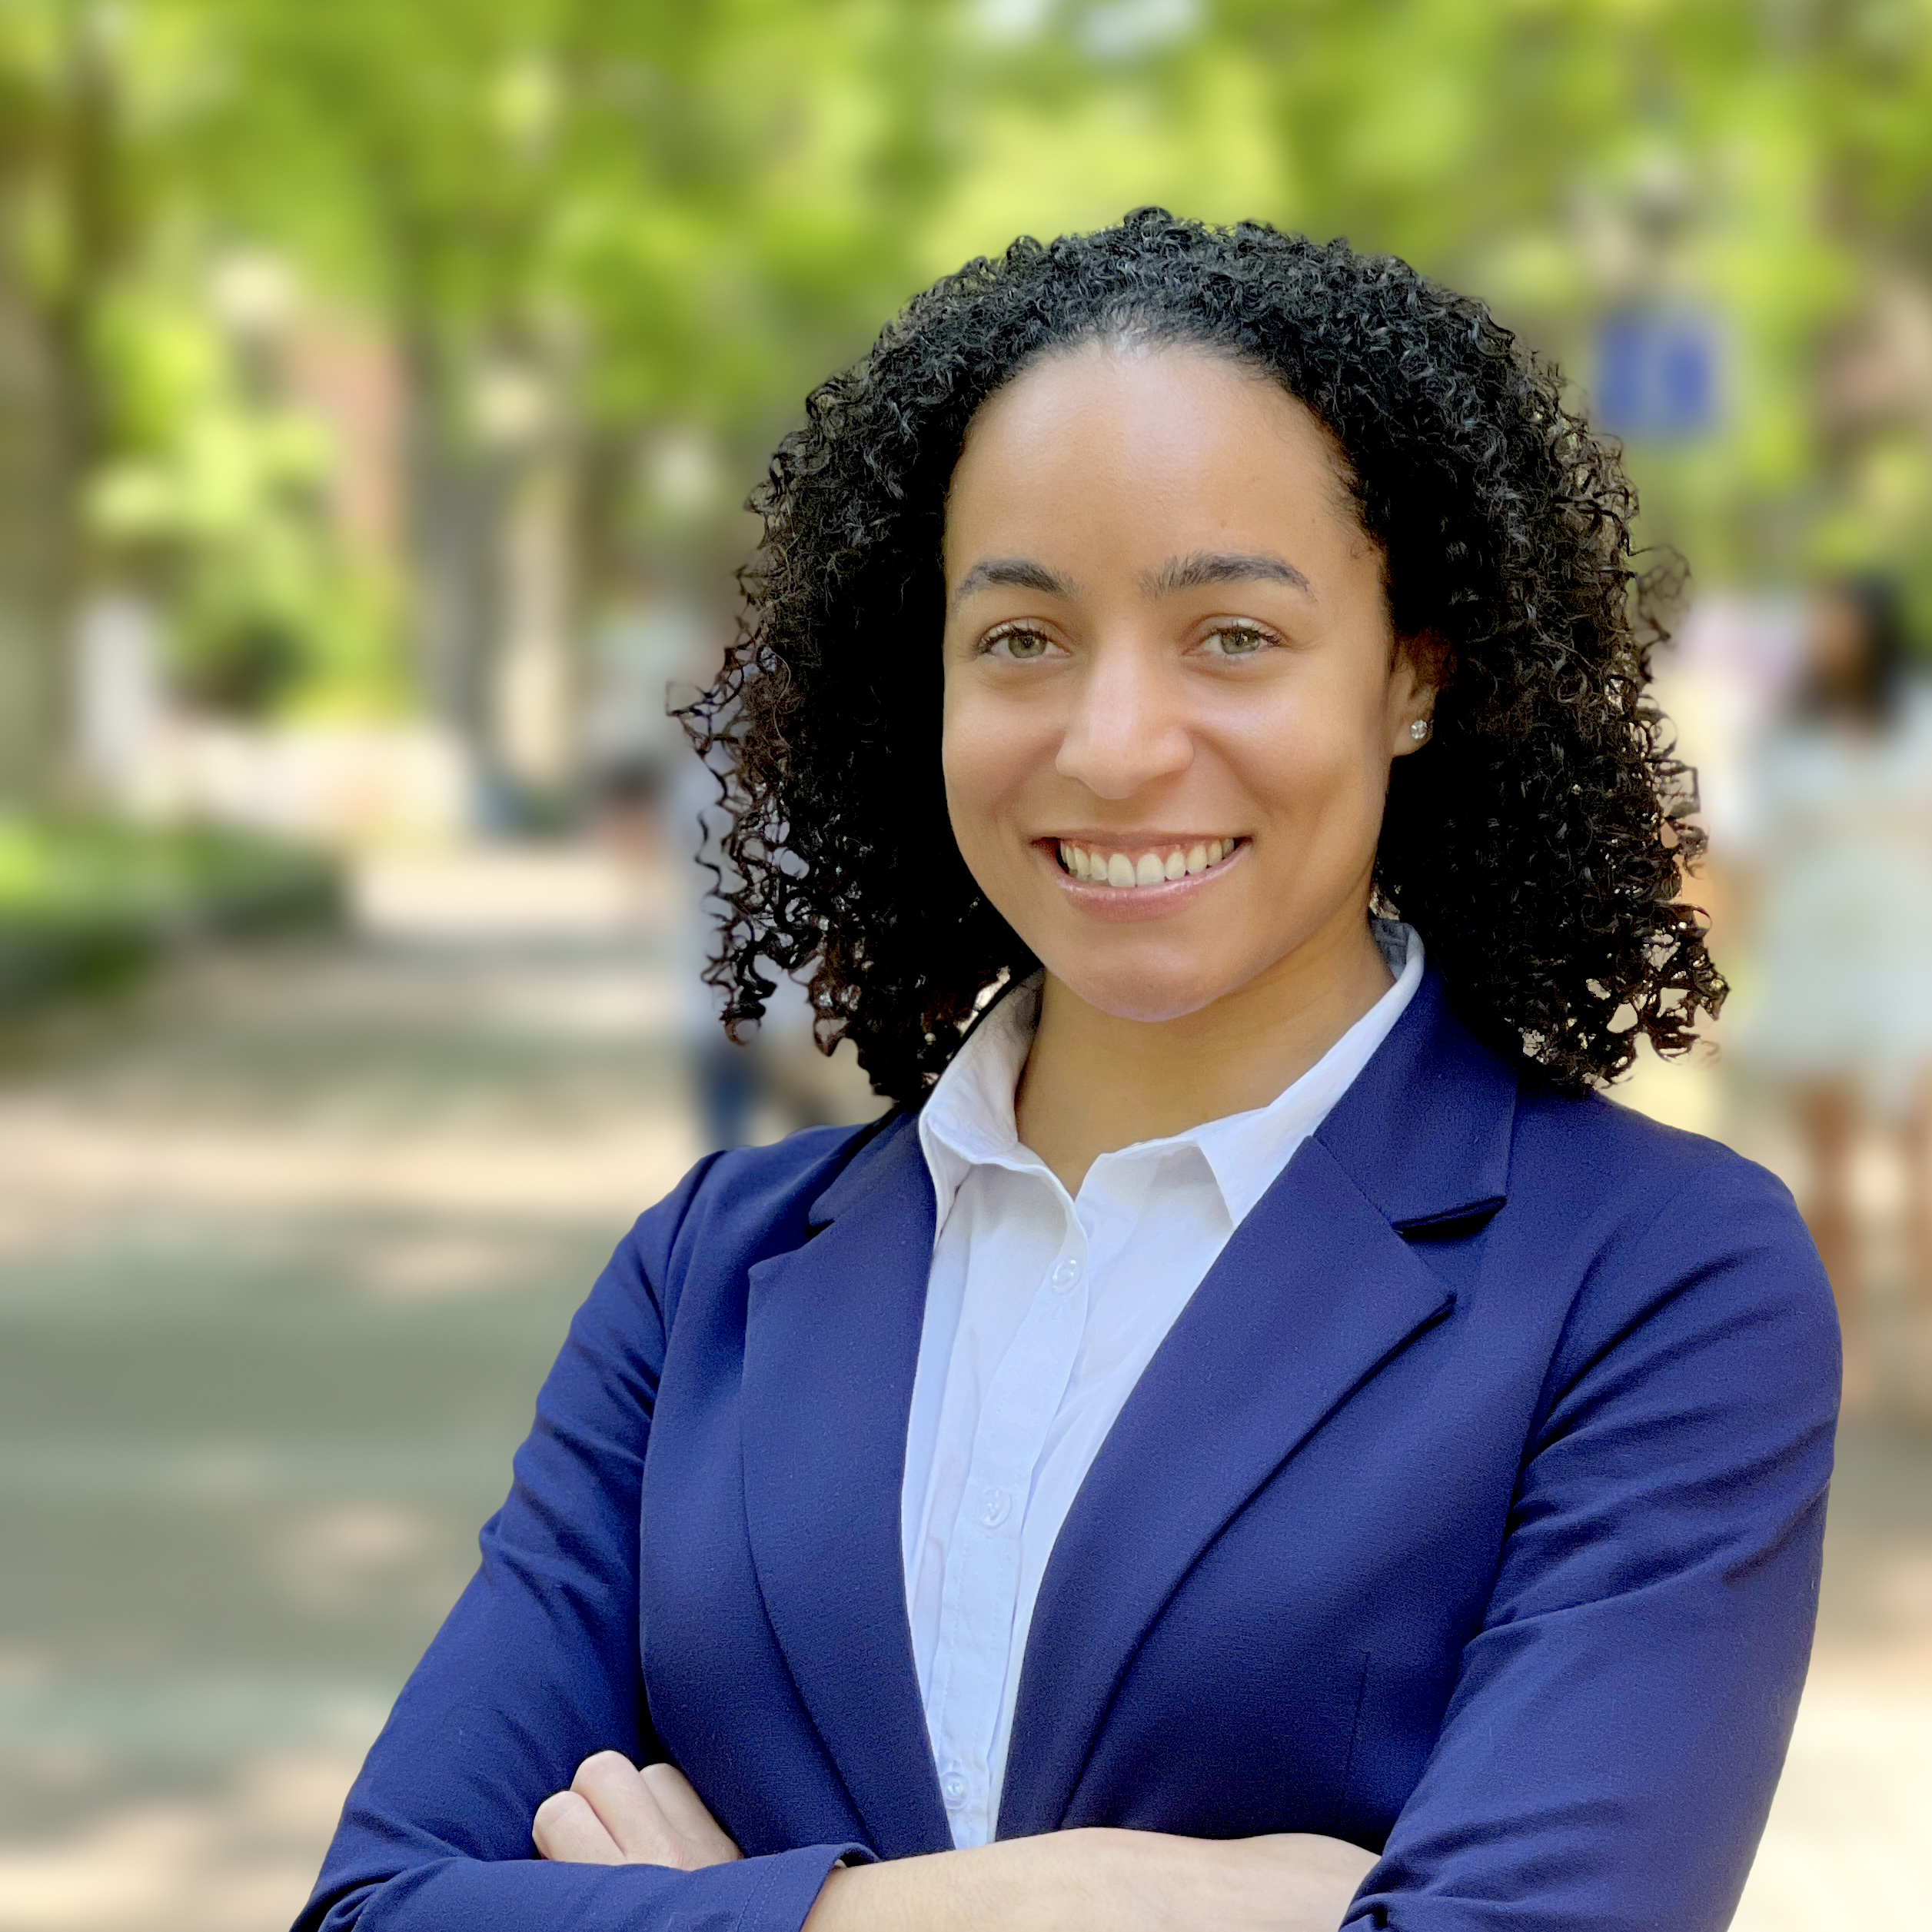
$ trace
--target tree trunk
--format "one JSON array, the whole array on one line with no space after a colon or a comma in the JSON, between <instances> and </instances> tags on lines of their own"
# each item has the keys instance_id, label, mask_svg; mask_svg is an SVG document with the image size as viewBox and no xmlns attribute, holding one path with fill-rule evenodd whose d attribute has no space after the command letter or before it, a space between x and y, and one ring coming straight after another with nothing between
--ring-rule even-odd
<instances>
[{"instance_id":1,"label":"tree trunk","mask_svg":"<svg viewBox=\"0 0 1932 1932\"><path fill-rule=\"evenodd\" d=\"M107 450L99 371L99 316L108 290L129 253L130 199L114 52L115 25L107 7L85 4L61 9L57 19L60 56L52 84L39 98L40 152L15 164L32 174L55 213L59 264L43 287L32 285L18 233L27 195L21 181L0 179L0 805L48 803L71 790L76 766L74 635L91 559L83 514L83 490Z\"/></svg>"},{"instance_id":2,"label":"tree trunk","mask_svg":"<svg viewBox=\"0 0 1932 1932\"><path fill-rule=\"evenodd\" d=\"M47 803L62 787L71 738L68 653L75 564L75 490L71 422L59 359L50 353L37 313L21 296L0 258L0 809Z\"/></svg>"},{"instance_id":3,"label":"tree trunk","mask_svg":"<svg viewBox=\"0 0 1932 1932\"><path fill-rule=\"evenodd\" d=\"M486 818L497 783L494 758L492 646L497 625L497 581L507 482L499 461L467 444L454 421L448 379L436 355L418 345L407 357L410 387L404 407L406 520L413 560L411 623L421 691L429 715L454 737L471 758L479 783L476 809Z\"/></svg>"},{"instance_id":4,"label":"tree trunk","mask_svg":"<svg viewBox=\"0 0 1932 1932\"><path fill-rule=\"evenodd\" d=\"M539 813L556 811L567 799L577 762L576 586L570 451L560 444L524 464L503 531L501 620L497 648L495 740L502 768L527 806Z\"/></svg>"}]
</instances>

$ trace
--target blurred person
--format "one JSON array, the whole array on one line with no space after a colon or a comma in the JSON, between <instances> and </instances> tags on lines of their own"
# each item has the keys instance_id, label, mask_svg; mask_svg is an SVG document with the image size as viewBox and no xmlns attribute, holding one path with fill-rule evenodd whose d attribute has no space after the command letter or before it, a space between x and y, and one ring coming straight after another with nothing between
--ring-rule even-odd
<instances>
[{"instance_id":1,"label":"blurred person","mask_svg":"<svg viewBox=\"0 0 1932 1932\"><path fill-rule=\"evenodd\" d=\"M1808 1179L1806 1215L1836 1294L1845 1342L1847 1401L1861 1405L1874 1398L1877 1379L1867 1267L1851 1183L1854 1154L1870 1132L1895 1136L1907 1172L1905 1260L1916 1352L1914 1398L1927 1403L1927 1343L1932 1343L1932 1194L1926 1169L1932 1128L1932 681L1912 667L1897 587L1877 577L1854 577L1821 586L1807 602L1802 658L1784 713L1760 739L1750 773L1749 832L1741 851L1754 943L1757 984L1739 1038L1740 1052L1767 1069L1788 1092L1804 1143Z\"/></svg>"},{"instance_id":2,"label":"blurred person","mask_svg":"<svg viewBox=\"0 0 1932 1932\"><path fill-rule=\"evenodd\" d=\"M675 597L641 595L613 607L594 628L589 649L589 687L582 725L582 753L600 824L615 852L647 866L661 858L661 833L690 751L683 734L666 713L666 687L717 657L712 627L696 608ZM680 844L674 856L681 864L687 853Z\"/></svg>"},{"instance_id":3,"label":"blurred person","mask_svg":"<svg viewBox=\"0 0 1932 1932\"><path fill-rule=\"evenodd\" d=\"M697 1140L706 1152L727 1151L752 1142L763 1117L775 1116L789 1130L841 1119L837 1108L826 1109L810 1082L786 1077L802 1060L820 1059L811 1049L810 1006L800 987L780 975L766 1023L750 1038L734 1040L720 1029L718 999L703 979L713 936L715 891L723 868L717 782L699 761L671 712L672 694L697 690L717 674L720 652L712 628L694 608L671 599L625 608L600 627L593 655L597 670L584 731L593 833L647 906L670 878L683 890L673 915L679 1033Z\"/></svg>"},{"instance_id":4,"label":"blurred person","mask_svg":"<svg viewBox=\"0 0 1932 1932\"><path fill-rule=\"evenodd\" d=\"M708 1160L637 1225L576 1319L474 1581L407 1687L357 1782L302 1927L403 1932L1085 1927L1439 1932L1727 1924L1771 1801L1809 1651L1837 1382L1831 1292L1790 1196L1761 1169L1598 1096L1644 1039L1677 1049L1724 994L1681 880L1699 840L1654 707L1618 459L1486 310L1388 258L1142 210L1118 228L976 262L917 299L856 367L823 385L770 471L745 628L692 723L729 786L729 919L710 976L737 1019L763 1010L772 965L798 974L893 1106L881 1122Z\"/></svg>"}]
</instances>

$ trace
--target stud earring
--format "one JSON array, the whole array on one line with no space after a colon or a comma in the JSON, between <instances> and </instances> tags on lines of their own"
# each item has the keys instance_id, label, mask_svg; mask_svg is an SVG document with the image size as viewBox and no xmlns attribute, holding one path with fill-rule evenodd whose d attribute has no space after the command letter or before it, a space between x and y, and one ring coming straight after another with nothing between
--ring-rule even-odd
<instances>
[{"instance_id":1,"label":"stud earring","mask_svg":"<svg viewBox=\"0 0 1932 1932\"><path fill-rule=\"evenodd\" d=\"M1431 721L1425 718L1419 718L1412 722L1408 728L1412 740L1419 743L1427 738L1431 730Z\"/></svg>"}]
</instances>

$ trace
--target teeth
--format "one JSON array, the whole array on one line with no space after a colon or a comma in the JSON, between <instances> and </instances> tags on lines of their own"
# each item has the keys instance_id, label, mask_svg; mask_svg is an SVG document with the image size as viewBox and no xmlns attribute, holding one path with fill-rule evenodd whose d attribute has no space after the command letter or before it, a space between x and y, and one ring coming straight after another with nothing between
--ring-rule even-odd
<instances>
[{"instance_id":1,"label":"teeth","mask_svg":"<svg viewBox=\"0 0 1932 1932\"><path fill-rule=\"evenodd\" d=\"M1172 881L1202 872L1232 854L1238 841L1229 839L1198 843L1184 850L1177 846L1162 852L1149 851L1133 858L1119 851L1105 855L1072 841L1059 841L1058 850L1062 866L1072 876L1118 889L1129 889Z\"/></svg>"}]
</instances>

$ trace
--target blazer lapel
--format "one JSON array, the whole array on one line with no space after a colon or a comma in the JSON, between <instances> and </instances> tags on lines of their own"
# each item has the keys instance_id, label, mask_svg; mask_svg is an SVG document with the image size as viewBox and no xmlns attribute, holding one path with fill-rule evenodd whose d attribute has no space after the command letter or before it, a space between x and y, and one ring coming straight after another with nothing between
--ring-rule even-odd
<instances>
[{"instance_id":1,"label":"blazer lapel","mask_svg":"<svg viewBox=\"0 0 1932 1932\"><path fill-rule=\"evenodd\" d=\"M803 1698L880 1856L891 1857L948 1848L953 1842L927 1737L905 1602L899 1508L906 1435L935 1226L934 1200L913 1118L896 1121L856 1158L812 1211L821 1229L800 1249L751 1269L743 1379L743 1477L748 1532L767 1613Z\"/></svg>"},{"instance_id":2,"label":"blazer lapel","mask_svg":"<svg viewBox=\"0 0 1932 1932\"><path fill-rule=\"evenodd\" d=\"M1047 1562L1025 1652L999 1812L999 1836L1019 1837L1059 1828L1122 1672L1152 1621L1222 1528L1325 1418L1421 1330L1444 1317L1455 1298L1401 1232L1492 1212L1502 1198L1515 1077L1460 1027L1432 973L1383 1049L1233 1235L1130 1395L1079 1493Z\"/></svg>"}]
</instances>

